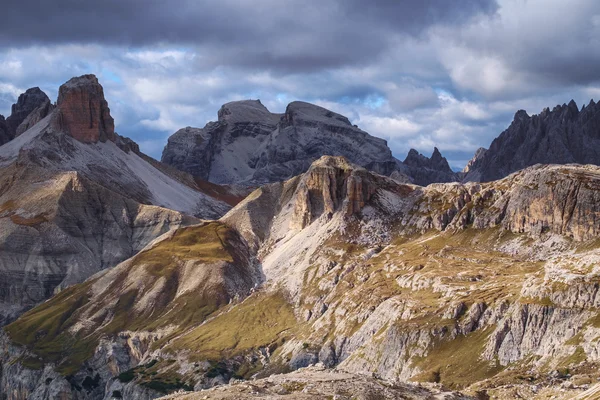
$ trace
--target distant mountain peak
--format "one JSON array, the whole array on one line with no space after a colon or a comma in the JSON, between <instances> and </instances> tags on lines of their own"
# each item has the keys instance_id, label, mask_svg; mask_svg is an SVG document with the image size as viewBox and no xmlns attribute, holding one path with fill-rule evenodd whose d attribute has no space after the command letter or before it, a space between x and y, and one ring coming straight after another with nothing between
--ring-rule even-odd
<instances>
[{"instance_id":1,"label":"distant mountain peak","mask_svg":"<svg viewBox=\"0 0 600 400\"><path fill-rule=\"evenodd\" d=\"M51 101L46 94L38 87L33 87L28 89L18 97L17 102L11 106L11 115L5 120L7 133L6 137L0 137L0 145L12 140L18 133L19 127L33 111L47 103L48 105Z\"/></svg>"},{"instance_id":2,"label":"distant mountain peak","mask_svg":"<svg viewBox=\"0 0 600 400\"><path fill-rule=\"evenodd\" d=\"M60 87L56 110L53 118L52 125L56 130L68 133L73 137L83 143L91 143L104 142L108 140L115 141L114 120L110 114L110 110L104 96L104 91L96 76L91 74L72 78Z\"/></svg>"},{"instance_id":3,"label":"distant mountain peak","mask_svg":"<svg viewBox=\"0 0 600 400\"><path fill-rule=\"evenodd\" d=\"M406 158L403 163L411 167L418 167L432 169L437 171L446 172L452 172L452 171L445 157L443 157L438 148L434 147L431 157L427 157L420 153L414 149L410 149Z\"/></svg>"},{"instance_id":4,"label":"distant mountain peak","mask_svg":"<svg viewBox=\"0 0 600 400\"><path fill-rule=\"evenodd\" d=\"M289 102L284 114L271 113L259 100L243 100L224 104L218 112L219 121L207 123L204 128L182 128L170 137L162 155L163 162L197 177L219 184L237 184L249 186L285 180L305 172L313 161L324 155L344 156L354 163L387 175L395 169L398 161L394 158L385 140L374 137L352 125L347 117L313 104L300 101Z\"/></svg>"},{"instance_id":5,"label":"distant mountain peak","mask_svg":"<svg viewBox=\"0 0 600 400\"><path fill-rule=\"evenodd\" d=\"M524 110L518 110L510 126L493 141L484 157L474 164L470 165L465 180L478 181L490 181L505 177L511 173L536 164L560 164L575 163L600 165L600 108L592 99L586 107L579 108L574 100L570 100L568 104L557 105L551 110L545 107L541 113L529 116Z\"/></svg>"},{"instance_id":6,"label":"distant mountain peak","mask_svg":"<svg viewBox=\"0 0 600 400\"><path fill-rule=\"evenodd\" d=\"M218 112L218 121L227 123L254 122L264 120L271 120L279 118L274 114L273 114L262 104L260 100L240 100L226 103L222 105Z\"/></svg>"}]
</instances>

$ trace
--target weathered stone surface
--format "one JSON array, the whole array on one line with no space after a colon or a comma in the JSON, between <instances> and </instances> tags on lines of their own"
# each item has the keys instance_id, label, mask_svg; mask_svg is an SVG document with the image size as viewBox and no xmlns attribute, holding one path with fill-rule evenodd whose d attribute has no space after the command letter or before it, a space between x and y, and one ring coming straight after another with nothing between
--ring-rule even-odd
<instances>
[{"instance_id":1,"label":"weathered stone surface","mask_svg":"<svg viewBox=\"0 0 600 400\"><path fill-rule=\"evenodd\" d=\"M47 116L54 110L55 106L48 100L42 104L31 112L23 121L17 128L15 136L19 136L39 122Z\"/></svg>"},{"instance_id":2,"label":"weathered stone surface","mask_svg":"<svg viewBox=\"0 0 600 400\"><path fill-rule=\"evenodd\" d=\"M0 115L0 145L4 144L12 140L11 134L7 124L4 116Z\"/></svg>"},{"instance_id":3,"label":"weathered stone surface","mask_svg":"<svg viewBox=\"0 0 600 400\"><path fill-rule=\"evenodd\" d=\"M292 220L291 227L295 229L302 229L311 223L322 215L331 216L337 211L341 209L344 214L349 216L360 211L370 199L377 189L376 178L365 169L355 167L342 157L331 157L325 156L313 163L310 168L303 176L296 190L297 201L295 203L294 213Z\"/></svg>"},{"instance_id":4,"label":"weathered stone surface","mask_svg":"<svg viewBox=\"0 0 600 400\"><path fill-rule=\"evenodd\" d=\"M588 105L579 110L575 102L556 106L551 111L547 108L537 115L529 116L523 109L517 112L511 125L494 140L488 150L466 174L465 181L490 181L502 178L513 172L538 163L545 164L563 164L572 163L600 165L600 105L592 100Z\"/></svg>"},{"instance_id":5,"label":"weathered stone surface","mask_svg":"<svg viewBox=\"0 0 600 400\"><path fill-rule=\"evenodd\" d=\"M96 143L100 141L104 142L108 140L115 142L114 121L110 114L110 110L104 96L103 89L94 75L85 75L71 79L60 87L56 111L53 118L52 125L55 130L68 133L76 139L84 143Z\"/></svg>"},{"instance_id":6,"label":"weathered stone surface","mask_svg":"<svg viewBox=\"0 0 600 400\"><path fill-rule=\"evenodd\" d=\"M16 103L12 105L11 114L6 120L12 139L15 137L19 125L35 110L39 107L50 101L47 95L38 87L34 87L26 90L26 92L20 95Z\"/></svg>"},{"instance_id":7,"label":"weathered stone surface","mask_svg":"<svg viewBox=\"0 0 600 400\"><path fill-rule=\"evenodd\" d=\"M218 121L209 123L202 129L188 127L180 130L170 137L163 153L162 161L194 176L216 183L237 183L250 179L254 171L256 151L276 127L280 116L269 112L259 101L247 100L228 103L222 106L218 113Z\"/></svg>"},{"instance_id":8,"label":"weathered stone surface","mask_svg":"<svg viewBox=\"0 0 600 400\"><path fill-rule=\"evenodd\" d=\"M400 399L423 400L435 399L456 400L472 400L476 399L435 385L426 385L385 381L362 374L355 374L339 371L327 371L321 363L286 374L281 374L271 377L248 382L237 382L228 386L215 388L191 394L182 394L167 396L162 400L200 400L204 399L221 400L260 399L280 399L297 400L320 399L337 399L341 400L358 399L365 400L370 399L393 400Z\"/></svg>"},{"instance_id":9,"label":"weathered stone surface","mask_svg":"<svg viewBox=\"0 0 600 400\"><path fill-rule=\"evenodd\" d=\"M314 161L325 155L345 157L351 162L383 175L395 174L396 180L408 179L420 184L457 179L437 150L434 153L433 160L423 165L406 166L392 156L391 151L384 140L374 137L352 125L346 117L312 104L301 102L291 102L283 115L270 113L259 101L246 100L224 104L219 113L219 121L209 123L202 129L188 127L180 130L171 136L163 152L162 161L192 175L220 184L239 184L251 186L285 180L305 172Z\"/></svg>"},{"instance_id":10,"label":"weathered stone surface","mask_svg":"<svg viewBox=\"0 0 600 400\"><path fill-rule=\"evenodd\" d=\"M487 152L487 149L480 147L481 148L477 149L473 157L467 164L462 171L462 173L466 175L468 173L474 169L477 169L481 160L486 152Z\"/></svg>"},{"instance_id":11,"label":"weathered stone surface","mask_svg":"<svg viewBox=\"0 0 600 400\"><path fill-rule=\"evenodd\" d=\"M436 146L430 158L418 153L415 149L411 149L399 169L404 173L412 178L412 182L422 186L426 186L432 183L452 182L458 180L457 176L451 169L446 159L442 156Z\"/></svg>"},{"instance_id":12,"label":"weathered stone surface","mask_svg":"<svg viewBox=\"0 0 600 400\"><path fill-rule=\"evenodd\" d=\"M70 332L97 332L119 322L120 330L109 332L75 376L78 383L91 371L100 374L106 397L108 388L146 397L142 373L127 384L115 378L123 370L155 359L169 364L168 371L198 389L225 382L243 366L252 365L269 375L283 366L296 368L319 362L352 374L368 374L392 381L409 379L433 381L458 387L482 384L482 393L522 384L522 374L530 375L550 392L558 386L550 371L569 367L573 371L597 370L600 359L597 343L600 332L596 320L600 297L598 293L598 232L600 166L533 166L496 182L434 184L424 187L402 183L355 165L340 157L323 157L297 178L260 187L217 222L201 225L232 229L212 244L227 249L226 254L201 254L184 261L195 241L178 241L173 231L151 247L169 249L168 261L154 265L152 253L130 259L75 289L88 302L69 315ZM221 363L214 365L213 355L191 360L195 355L188 347L221 339L219 333L197 319L191 342L153 326L154 321L177 312L190 303L197 311L207 295L213 296L225 287L222 303L232 302L217 311L220 327L240 326L228 318L247 305L265 319L270 309L261 309L260 296L279 292L294 312L297 324L289 329L278 316L269 326L284 336L266 337L245 354L233 355L231 347L218 352ZM20 387L16 375L32 374L18 361L21 354L12 349L6 384L31 392L39 390L40 380L32 378ZM146 318L129 325L116 315L128 292L135 299L131 318ZM584 390L573 384L561 391L566 397ZM254 332L236 338L234 346L263 333ZM169 351L151 346L169 336ZM205 232L193 232L195 240L207 237ZM221 393L219 388L202 394ZM45 304L57 306L57 298Z\"/></svg>"}]
</instances>

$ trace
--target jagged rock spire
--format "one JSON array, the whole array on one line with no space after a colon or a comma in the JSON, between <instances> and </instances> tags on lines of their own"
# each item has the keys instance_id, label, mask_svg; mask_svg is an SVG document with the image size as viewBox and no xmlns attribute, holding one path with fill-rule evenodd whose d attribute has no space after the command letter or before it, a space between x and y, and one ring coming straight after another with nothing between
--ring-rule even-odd
<instances>
[{"instance_id":1,"label":"jagged rock spire","mask_svg":"<svg viewBox=\"0 0 600 400\"><path fill-rule=\"evenodd\" d=\"M76 139L85 143L95 143L99 141L104 142L108 140L115 141L114 121L110 114L110 110L104 96L103 89L95 75L85 75L73 78L60 87L56 111L52 123L54 128L69 134Z\"/></svg>"}]
</instances>

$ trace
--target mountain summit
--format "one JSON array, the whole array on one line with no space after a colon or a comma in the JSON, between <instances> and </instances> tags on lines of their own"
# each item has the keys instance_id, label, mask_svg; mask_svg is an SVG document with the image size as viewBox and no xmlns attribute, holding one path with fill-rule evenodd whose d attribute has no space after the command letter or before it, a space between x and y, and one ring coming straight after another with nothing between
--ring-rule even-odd
<instances>
[{"instance_id":1,"label":"mountain summit","mask_svg":"<svg viewBox=\"0 0 600 400\"><path fill-rule=\"evenodd\" d=\"M113 266L134 255L150 242L170 229L198 222L200 218L217 218L230 209L230 205L205 193L192 177L162 164L141 153L134 142L115 133L114 124L101 86L93 74L71 79L61 87L56 109L42 105L29 114L20 125L27 124L32 126L0 148L0 269L3 273L3 288L0 292L0 325L4 325L24 311L70 285L82 281L101 270ZM47 101L35 90L20 98L15 111L34 108L30 98Z\"/></svg>"},{"instance_id":2,"label":"mountain summit","mask_svg":"<svg viewBox=\"0 0 600 400\"><path fill-rule=\"evenodd\" d=\"M115 133L114 122L107 102L104 97L103 89L95 75L85 75L71 79L60 87L57 103L57 109L53 115L52 126L55 130L67 133L82 143L95 143L108 140L115 141Z\"/></svg>"},{"instance_id":3,"label":"mountain summit","mask_svg":"<svg viewBox=\"0 0 600 400\"><path fill-rule=\"evenodd\" d=\"M284 180L306 171L312 162L323 155L341 155L360 165L388 174L395 168L396 163L385 141L374 137L352 125L346 117L315 105L298 101L289 103L284 114L273 114L258 100L245 100L224 104L219 111L217 122L210 122L202 129L188 127L177 132L169 138L168 143L163 152L162 161L191 174L216 183L253 185Z\"/></svg>"},{"instance_id":4,"label":"mountain summit","mask_svg":"<svg viewBox=\"0 0 600 400\"><path fill-rule=\"evenodd\" d=\"M411 177L414 183L423 186L433 183L450 182L457 180L457 176L450 167L445 157L443 157L436 146L430 158L420 154L416 149L411 149L403 163L401 170L407 175Z\"/></svg>"},{"instance_id":5,"label":"mountain summit","mask_svg":"<svg viewBox=\"0 0 600 400\"><path fill-rule=\"evenodd\" d=\"M13 139L32 125L30 121L32 114L37 114L35 123L47 115L52 107L48 97L38 86L27 90L19 96L16 103L11 106L11 115L5 119L0 114L0 145L8 142Z\"/></svg>"},{"instance_id":6,"label":"mountain summit","mask_svg":"<svg viewBox=\"0 0 600 400\"><path fill-rule=\"evenodd\" d=\"M529 116L526 111L522 110L517 111L510 126L495 139L485 153L481 154L477 162L470 166L465 178L468 181L490 181L502 178L511 173L535 164L563 164L572 163L600 165L600 105L592 100L580 110L572 99L568 104L558 105L551 110L546 108L540 114Z\"/></svg>"},{"instance_id":7,"label":"mountain summit","mask_svg":"<svg viewBox=\"0 0 600 400\"><path fill-rule=\"evenodd\" d=\"M251 186L285 180L307 171L312 162L325 155L345 157L351 162L386 176L394 175L395 179L425 185L434 182L445 182L458 180L436 148L431 160L424 158L405 165L394 157L385 140L372 136L351 123L347 117L313 104L297 101L290 103L283 114L273 114L258 100L244 100L224 104L219 111L217 122L210 122L202 129L189 127L179 130L169 138L162 155L162 162L201 178L219 184L236 184Z\"/></svg>"}]
</instances>

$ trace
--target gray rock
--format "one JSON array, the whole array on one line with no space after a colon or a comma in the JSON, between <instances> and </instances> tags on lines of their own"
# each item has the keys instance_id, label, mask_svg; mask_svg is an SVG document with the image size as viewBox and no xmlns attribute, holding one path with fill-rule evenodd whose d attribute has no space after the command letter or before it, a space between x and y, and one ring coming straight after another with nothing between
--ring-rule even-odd
<instances>
[{"instance_id":1,"label":"gray rock","mask_svg":"<svg viewBox=\"0 0 600 400\"><path fill-rule=\"evenodd\" d=\"M312 162L324 155L343 156L351 162L383 175L394 174L394 179L422 184L458 180L436 148L430 161L408 166L394 158L385 140L372 136L353 125L346 117L315 105L303 102L291 102L283 115L270 113L259 101L245 100L225 104L218 112L218 122L210 122L202 129L188 127L180 130L170 137L162 155L163 162L198 177L218 184L238 184L253 186L285 180L307 171Z\"/></svg>"},{"instance_id":2,"label":"gray rock","mask_svg":"<svg viewBox=\"0 0 600 400\"><path fill-rule=\"evenodd\" d=\"M418 153L415 149L411 149L399 169L410 177L413 183L423 186L426 186L432 183L453 182L458 180L457 174L452 171L446 159L442 156L436 146L430 158Z\"/></svg>"},{"instance_id":3,"label":"gray rock","mask_svg":"<svg viewBox=\"0 0 600 400\"><path fill-rule=\"evenodd\" d=\"M536 164L563 164L572 163L600 165L600 105L592 101L580 110L572 99L568 104L558 105L551 111L547 108L537 115L529 116L523 109L517 112L511 125L494 140L487 151L469 168L464 179L468 181L480 181L485 182L503 178L511 173Z\"/></svg>"},{"instance_id":4,"label":"gray rock","mask_svg":"<svg viewBox=\"0 0 600 400\"><path fill-rule=\"evenodd\" d=\"M47 95L38 87L34 87L26 90L26 92L20 95L16 103L12 105L11 114L6 120L11 139L15 137L19 125L35 110L39 107L50 101Z\"/></svg>"},{"instance_id":5,"label":"gray rock","mask_svg":"<svg viewBox=\"0 0 600 400\"><path fill-rule=\"evenodd\" d=\"M48 99L38 107L31 112L20 124L16 129L15 136L19 136L20 135L32 127L43 119L53 111L55 107Z\"/></svg>"},{"instance_id":6,"label":"gray rock","mask_svg":"<svg viewBox=\"0 0 600 400\"><path fill-rule=\"evenodd\" d=\"M8 142L13 139L12 138L9 129L4 116L0 114L0 145L1 145Z\"/></svg>"}]
</instances>

